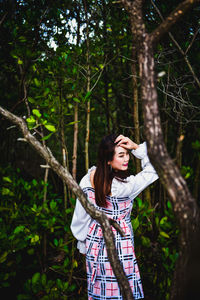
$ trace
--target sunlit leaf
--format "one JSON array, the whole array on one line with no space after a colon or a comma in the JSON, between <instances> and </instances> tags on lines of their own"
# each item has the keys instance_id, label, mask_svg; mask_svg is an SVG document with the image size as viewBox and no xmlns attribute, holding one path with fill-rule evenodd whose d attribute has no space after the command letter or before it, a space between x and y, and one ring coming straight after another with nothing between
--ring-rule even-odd
<instances>
[{"instance_id":1,"label":"sunlit leaf","mask_svg":"<svg viewBox=\"0 0 200 300\"><path fill-rule=\"evenodd\" d=\"M160 231L160 235L163 237L167 238L171 238L170 237L166 232Z\"/></svg>"},{"instance_id":2,"label":"sunlit leaf","mask_svg":"<svg viewBox=\"0 0 200 300\"><path fill-rule=\"evenodd\" d=\"M8 177L3 177L3 181L10 183L12 183L12 180Z\"/></svg>"},{"instance_id":3,"label":"sunlit leaf","mask_svg":"<svg viewBox=\"0 0 200 300\"><path fill-rule=\"evenodd\" d=\"M39 118L41 117L41 113L38 111L40 110L34 109L33 108L32 113Z\"/></svg>"},{"instance_id":4,"label":"sunlit leaf","mask_svg":"<svg viewBox=\"0 0 200 300\"><path fill-rule=\"evenodd\" d=\"M45 124L44 127L45 125L45 129L46 127L49 131L54 132L56 131L56 129L54 125L50 124Z\"/></svg>"}]
</instances>

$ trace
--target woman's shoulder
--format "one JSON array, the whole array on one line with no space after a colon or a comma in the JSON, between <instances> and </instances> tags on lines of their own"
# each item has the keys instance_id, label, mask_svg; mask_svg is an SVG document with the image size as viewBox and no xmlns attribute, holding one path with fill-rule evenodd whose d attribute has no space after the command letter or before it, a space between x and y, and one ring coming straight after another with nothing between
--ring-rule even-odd
<instances>
[{"instance_id":1,"label":"woman's shoulder","mask_svg":"<svg viewBox=\"0 0 200 300\"><path fill-rule=\"evenodd\" d=\"M89 175L90 177L90 182L92 187L94 188L94 177L96 169L96 168L92 170L91 171Z\"/></svg>"},{"instance_id":2,"label":"woman's shoulder","mask_svg":"<svg viewBox=\"0 0 200 300\"><path fill-rule=\"evenodd\" d=\"M81 180L79 184L81 188L90 187L92 187L93 178L95 173L96 167L97 166L92 166L88 171L86 174Z\"/></svg>"},{"instance_id":3,"label":"woman's shoulder","mask_svg":"<svg viewBox=\"0 0 200 300\"><path fill-rule=\"evenodd\" d=\"M127 197L131 194L131 190L132 184L134 181L135 176L133 175L131 175L124 180L122 181L117 180L119 179L114 178L112 182L111 188L111 192L112 196L119 197Z\"/></svg>"}]
</instances>

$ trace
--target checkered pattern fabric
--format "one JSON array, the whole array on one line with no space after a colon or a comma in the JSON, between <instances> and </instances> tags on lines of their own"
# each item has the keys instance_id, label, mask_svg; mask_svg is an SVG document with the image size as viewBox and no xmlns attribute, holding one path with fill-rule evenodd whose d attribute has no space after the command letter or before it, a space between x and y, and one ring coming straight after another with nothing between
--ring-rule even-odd
<instances>
[{"instance_id":1,"label":"checkered pattern fabric","mask_svg":"<svg viewBox=\"0 0 200 300\"><path fill-rule=\"evenodd\" d=\"M86 193L89 200L99 209L105 213L108 217L116 220L125 232L125 237L123 237L113 228L112 228L115 238L115 243L119 258L129 281L129 283L133 292L134 299L139 299L144 298L140 276L134 250L134 240L132 227L130 217L133 201L128 197L119 198L107 196L107 208L97 207L95 203L95 196L93 188L86 188L82 190ZM102 230L99 224L93 219L89 229L86 241L86 263L88 287L88 300L99 299L97 300L111 299L115 300L123 299L119 287L118 283L108 259L105 243L103 237Z\"/></svg>"}]
</instances>

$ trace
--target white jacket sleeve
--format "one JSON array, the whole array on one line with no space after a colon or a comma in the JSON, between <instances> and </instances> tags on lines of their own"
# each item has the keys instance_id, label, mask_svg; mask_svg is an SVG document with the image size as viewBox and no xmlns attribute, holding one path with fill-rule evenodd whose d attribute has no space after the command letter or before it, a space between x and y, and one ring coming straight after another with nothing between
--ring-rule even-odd
<instances>
[{"instance_id":1,"label":"white jacket sleeve","mask_svg":"<svg viewBox=\"0 0 200 300\"><path fill-rule=\"evenodd\" d=\"M71 230L75 238L78 240L77 247L79 249L80 253L85 254L86 252L85 242L90 224L92 220L92 219L89 214L87 214L85 210L78 199L77 198L75 208L71 224ZM81 184L80 182L80 187L82 187Z\"/></svg>"},{"instance_id":2,"label":"white jacket sleeve","mask_svg":"<svg viewBox=\"0 0 200 300\"><path fill-rule=\"evenodd\" d=\"M142 171L138 173L138 174L134 176L130 176L130 180L129 182L131 186L131 198L133 199L139 195L145 188L158 179L158 176L154 168L150 162L147 153L147 146L145 141L144 143L139 145L139 147L135 150L131 151L134 156L140 159L141 159L141 163Z\"/></svg>"}]
</instances>

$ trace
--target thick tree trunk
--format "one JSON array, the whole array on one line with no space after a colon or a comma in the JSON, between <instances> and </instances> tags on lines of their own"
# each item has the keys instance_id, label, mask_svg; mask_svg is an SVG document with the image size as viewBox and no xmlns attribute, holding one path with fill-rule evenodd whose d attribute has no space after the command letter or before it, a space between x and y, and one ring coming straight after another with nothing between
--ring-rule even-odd
<instances>
[{"instance_id":1,"label":"thick tree trunk","mask_svg":"<svg viewBox=\"0 0 200 300\"><path fill-rule=\"evenodd\" d=\"M171 299L175 300L184 299L186 292L185 288L189 286L191 274L189 273L189 269L192 256L192 249L199 249L199 242L197 245L197 237L199 233L199 224L200 220L199 215L199 209L195 200L191 195L185 181L181 175L179 170L170 157L165 146L163 138L157 100L157 94L155 76L153 48L148 35L147 34L140 46L139 60L140 64L140 71L142 99L144 118L144 125L145 133L148 145L150 159L157 170L163 183L171 198L173 203L174 211L179 223L180 232L179 241L179 255L174 275L174 278L172 286ZM198 258L200 260L200 252Z\"/></svg>"},{"instance_id":2,"label":"thick tree trunk","mask_svg":"<svg viewBox=\"0 0 200 300\"><path fill-rule=\"evenodd\" d=\"M145 134L148 146L148 151L150 159L157 171L164 186L171 198L173 205L175 215L178 221L180 230L179 241L179 256L177 261L171 293L171 300L180 300L187 299L187 294L191 293L191 288L189 289L191 282L195 282L194 290L199 294L197 287L200 283L199 277L192 277L191 274L196 274L196 270L200 263L200 246L199 237L200 231L199 227L200 219L199 209L196 202L189 191L187 185L178 168L170 157L165 146L162 131L158 105L157 100L157 94L155 72L154 51L154 47L159 40L177 21L197 0L186 0L179 4L175 10L150 34L146 32L142 14L142 10L143 0L137 0L133 1L125 0L121 0L130 15L131 27L134 40L137 46L141 88L141 92L144 120L144 126Z\"/></svg>"}]
</instances>

